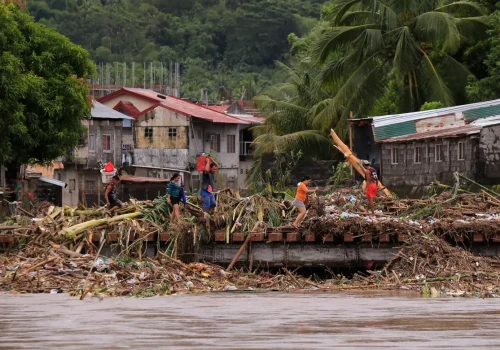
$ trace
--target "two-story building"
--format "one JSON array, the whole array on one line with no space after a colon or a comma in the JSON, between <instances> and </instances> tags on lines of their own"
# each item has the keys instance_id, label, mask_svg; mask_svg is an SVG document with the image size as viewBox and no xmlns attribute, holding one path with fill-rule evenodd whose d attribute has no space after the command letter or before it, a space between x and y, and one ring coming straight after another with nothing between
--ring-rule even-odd
<instances>
[{"instance_id":1,"label":"two-story building","mask_svg":"<svg viewBox=\"0 0 500 350\"><path fill-rule=\"evenodd\" d=\"M68 185L63 190L62 196L64 205L77 206L80 202L90 206L104 203L104 188L101 180L100 165L111 161L116 167L128 166L132 159L133 143L132 124L133 118L112 109L98 102L94 102L90 117L82 121L85 131L79 147L68 156L63 159L64 168L55 170L54 177Z\"/></svg>"},{"instance_id":2,"label":"two-story building","mask_svg":"<svg viewBox=\"0 0 500 350\"><path fill-rule=\"evenodd\" d=\"M218 188L227 187L238 188L238 179L240 172L240 131L252 125L251 121L236 117L178 98L161 94L151 90L131 88L123 88L99 99L101 103L122 113L134 118L134 148L132 166L136 176L169 178L175 172L183 174L184 182L188 188L200 189L200 175L196 170L196 154L204 152L213 154L220 165L219 174L216 178Z\"/></svg>"}]
</instances>

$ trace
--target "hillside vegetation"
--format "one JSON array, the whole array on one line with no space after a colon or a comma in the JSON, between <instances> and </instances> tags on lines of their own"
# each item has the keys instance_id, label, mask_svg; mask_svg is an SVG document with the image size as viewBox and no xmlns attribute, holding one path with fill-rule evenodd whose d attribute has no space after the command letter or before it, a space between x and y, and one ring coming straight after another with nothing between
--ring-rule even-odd
<instances>
[{"instance_id":1,"label":"hillside vegetation","mask_svg":"<svg viewBox=\"0 0 500 350\"><path fill-rule=\"evenodd\" d=\"M66 36L73 42L86 48L95 62L143 62L158 61L162 62L177 61L182 64L183 95L190 97L199 97L199 88L209 88L211 98L216 99L221 85L237 94L244 85L248 92L246 98L251 98L271 82L275 60L287 61L289 48L288 36L291 32L300 36L309 33L319 20L321 8L326 0L33 0L27 2L29 11L37 21L55 29Z\"/></svg>"}]
</instances>

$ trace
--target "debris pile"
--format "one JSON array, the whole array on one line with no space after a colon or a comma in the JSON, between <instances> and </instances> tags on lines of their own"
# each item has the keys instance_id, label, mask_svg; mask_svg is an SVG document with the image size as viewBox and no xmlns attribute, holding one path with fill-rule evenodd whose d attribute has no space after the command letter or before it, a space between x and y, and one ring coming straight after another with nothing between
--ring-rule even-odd
<instances>
[{"instance_id":1,"label":"debris pile","mask_svg":"<svg viewBox=\"0 0 500 350\"><path fill-rule=\"evenodd\" d=\"M382 271L370 271L369 277L357 276L350 284L362 288L371 288L375 287L385 289L405 289L418 291L425 295L437 296L442 295L461 296L500 297L500 260L496 258L488 258L476 256L467 250L452 245L440 238L432 234L424 235L410 236L406 243L393 258L384 267Z\"/></svg>"}]
</instances>

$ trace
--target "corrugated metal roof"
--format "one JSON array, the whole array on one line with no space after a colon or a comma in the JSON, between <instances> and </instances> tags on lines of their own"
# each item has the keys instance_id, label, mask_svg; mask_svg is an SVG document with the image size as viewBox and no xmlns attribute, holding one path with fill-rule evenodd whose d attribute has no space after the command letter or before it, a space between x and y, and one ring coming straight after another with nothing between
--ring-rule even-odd
<instances>
[{"instance_id":1,"label":"corrugated metal roof","mask_svg":"<svg viewBox=\"0 0 500 350\"><path fill-rule=\"evenodd\" d=\"M251 124L236 118L232 117L226 114L218 112L204 106L193 103L176 97L163 95L152 90L131 88L124 88L121 90L132 92L156 101L163 107L180 113L185 115L207 120L209 120L215 123L240 124Z\"/></svg>"},{"instance_id":2,"label":"corrugated metal roof","mask_svg":"<svg viewBox=\"0 0 500 350\"><path fill-rule=\"evenodd\" d=\"M94 105L91 111L91 117L95 119L111 119L132 120L133 118L117 111L102 104L94 100L93 105Z\"/></svg>"},{"instance_id":3,"label":"corrugated metal roof","mask_svg":"<svg viewBox=\"0 0 500 350\"><path fill-rule=\"evenodd\" d=\"M58 180L42 176L38 179L41 181L65 188L67 185L66 183Z\"/></svg>"},{"instance_id":4,"label":"corrugated metal roof","mask_svg":"<svg viewBox=\"0 0 500 350\"><path fill-rule=\"evenodd\" d=\"M500 115L500 105L495 105L491 106L479 108L464 111L464 116L467 121L471 121L484 118Z\"/></svg>"},{"instance_id":5,"label":"corrugated metal roof","mask_svg":"<svg viewBox=\"0 0 500 350\"><path fill-rule=\"evenodd\" d=\"M408 135L417 132L415 125L415 121L429 118L433 118L453 114L455 114L457 120L463 120L465 125L465 120L463 115L465 111L475 110L490 107L496 107L474 114L481 118L493 115L491 111L498 109L500 113L500 100L496 100L476 103L472 104L449 107L433 110L408 113L393 115L378 116L365 119L373 121L372 122L374 130L375 140L378 141L393 137ZM359 121L364 119L355 119L352 121ZM413 127L409 126L413 123Z\"/></svg>"},{"instance_id":6,"label":"corrugated metal roof","mask_svg":"<svg viewBox=\"0 0 500 350\"><path fill-rule=\"evenodd\" d=\"M447 138L468 135L472 134L479 133L482 128L481 126L466 125L466 126L445 129L435 130L408 135L390 138L390 139L381 140L380 142L384 143L403 142L420 140L436 138Z\"/></svg>"},{"instance_id":7,"label":"corrugated metal roof","mask_svg":"<svg viewBox=\"0 0 500 350\"><path fill-rule=\"evenodd\" d=\"M217 105L213 105L211 106L205 106L208 108L215 111L222 113L224 113L229 109L230 105L223 105L221 106Z\"/></svg>"},{"instance_id":8,"label":"corrugated metal roof","mask_svg":"<svg viewBox=\"0 0 500 350\"><path fill-rule=\"evenodd\" d=\"M257 117L254 116L250 114L237 114L229 113L230 116L240 119L240 120L249 122L253 124L262 124L265 122L265 118Z\"/></svg>"}]
</instances>

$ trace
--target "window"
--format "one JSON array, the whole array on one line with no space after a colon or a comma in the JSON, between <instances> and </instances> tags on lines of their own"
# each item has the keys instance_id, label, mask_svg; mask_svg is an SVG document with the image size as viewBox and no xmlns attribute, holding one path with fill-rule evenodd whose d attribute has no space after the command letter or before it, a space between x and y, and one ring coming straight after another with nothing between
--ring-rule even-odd
<instances>
[{"instance_id":1,"label":"window","mask_svg":"<svg viewBox=\"0 0 500 350\"><path fill-rule=\"evenodd\" d=\"M123 127L126 128L131 128L132 126L132 120L126 119L124 119L123 122Z\"/></svg>"},{"instance_id":2,"label":"window","mask_svg":"<svg viewBox=\"0 0 500 350\"><path fill-rule=\"evenodd\" d=\"M416 164L420 164L421 162L421 148L420 146L416 146L414 150L414 163Z\"/></svg>"},{"instance_id":3,"label":"window","mask_svg":"<svg viewBox=\"0 0 500 350\"><path fill-rule=\"evenodd\" d=\"M102 135L102 142L103 152L111 152L111 135Z\"/></svg>"},{"instance_id":4,"label":"window","mask_svg":"<svg viewBox=\"0 0 500 350\"><path fill-rule=\"evenodd\" d=\"M88 194L96 194L96 182L92 180L93 181L85 181L85 193Z\"/></svg>"},{"instance_id":5,"label":"window","mask_svg":"<svg viewBox=\"0 0 500 350\"><path fill-rule=\"evenodd\" d=\"M458 145L458 160L465 160L465 143L463 142L459 142Z\"/></svg>"},{"instance_id":6,"label":"window","mask_svg":"<svg viewBox=\"0 0 500 350\"><path fill-rule=\"evenodd\" d=\"M95 143L96 139L94 134L90 134L89 137L89 152L95 152L95 145L96 147Z\"/></svg>"},{"instance_id":7,"label":"window","mask_svg":"<svg viewBox=\"0 0 500 350\"><path fill-rule=\"evenodd\" d=\"M153 128L145 128L145 132L144 136L148 138L152 138L153 136Z\"/></svg>"},{"instance_id":8,"label":"window","mask_svg":"<svg viewBox=\"0 0 500 350\"><path fill-rule=\"evenodd\" d=\"M240 168L240 174L243 175L243 170L244 169Z\"/></svg>"},{"instance_id":9,"label":"window","mask_svg":"<svg viewBox=\"0 0 500 350\"><path fill-rule=\"evenodd\" d=\"M122 144L122 151L132 151L133 149L133 145L129 144Z\"/></svg>"},{"instance_id":10,"label":"window","mask_svg":"<svg viewBox=\"0 0 500 350\"><path fill-rule=\"evenodd\" d=\"M73 191L76 190L76 183L75 179L70 179L69 182L69 190Z\"/></svg>"},{"instance_id":11,"label":"window","mask_svg":"<svg viewBox=\"0 0 500 350\"><path fill-rule=\"evenodd\" d=\"M212 134L210 138L210 148L215 151L218 152L220 152L220 134Z\"/></svg>"},{"instance_id":12,"label":"window","mask_svg":"<svg viewBox=\"0 0 500 350\"><path fill-rule=\"evenodd\" d=\"M443 145L435 145L435 158L436 162L442 162L444 159Z\"/></svg>"},{"instance_id":13,"label":"window","mask_svg":"<svg viewBox=\"0 0 500 350\"><path fill-rule=\"evenodd\" d=\"M398 148L396 147L392 147L391 150L391 163L394 164L398 164L399 162L399 157Z\"/></svg>"},{"instance_id":14,"label":"window","mask_svg":"<svg viewBox=\"0 0 500 350\"><path fill-rule=\"evenodd\" d=\"M175 127L169 127L168 130L168 137L169 139L173 139L177 138L177 128Z\"/></svg>"},{"instance_id":15,"label":"window","mask_svg":"<svg viewBox=\"0 0 500 350\"><path fill-rule=\"evenodd\" d=\"M235 135L227 135L227 153L235 153Z\"/></svg>"},{"instance_id":16,"label":"window","mask_svg":"<svg viewBox=\"0 0 500 350\"><path fill-rule=\"evenodd\" d=\"M246 169L245 170L245 174L247 174L247 176L249 172L248 168Z\"/></svg>"}]
</instances>

